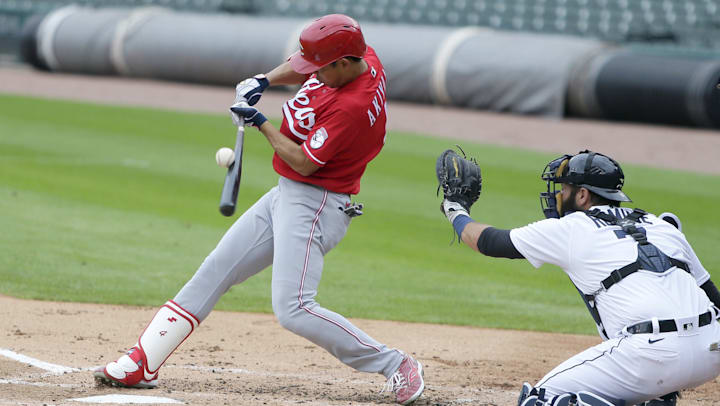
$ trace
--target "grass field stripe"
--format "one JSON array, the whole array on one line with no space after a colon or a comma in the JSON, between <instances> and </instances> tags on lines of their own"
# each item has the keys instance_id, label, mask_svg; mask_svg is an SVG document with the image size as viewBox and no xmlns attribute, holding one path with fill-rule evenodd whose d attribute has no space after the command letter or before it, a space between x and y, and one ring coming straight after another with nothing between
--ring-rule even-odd
<instances>
[{"instance_id":1,"label":"grass field stripe","mask_svg":"<svg viewBox=\"0 0 720 406\"><path fill-rule=\"evenodd\" d=\"M80 369L53 364L46 362L27 356L17 353L7 349L0 349L0 355L10 359L36 367L53 373L54 374L62 374L72 372L76 372Z\"/></svg>"}]
</instances>

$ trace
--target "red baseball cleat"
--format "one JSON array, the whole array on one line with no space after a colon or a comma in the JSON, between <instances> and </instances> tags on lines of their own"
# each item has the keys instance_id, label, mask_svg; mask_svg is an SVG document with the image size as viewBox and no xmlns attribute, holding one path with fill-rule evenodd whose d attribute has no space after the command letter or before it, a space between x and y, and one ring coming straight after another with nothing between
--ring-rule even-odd
<instances>
[{"instance_id":1,"label":"red baseball cleat","mask_svg":"<svg viewBox=\"0 0 720 406\"><path fill-rule=\"evenodd\" d=\"M407 405L415 401L422 393L424 389L423 369L421 364L416 360L411 357L406 355L398 369L388 380L383 391L393 391L396 395L396 402L403 405Z\"/></svg>"},{"instance_id":2,"label":"red baseball cleat","mask_svg":"<svg viewBox=\"0 0 720 406\"><path fill-rule=\"evenodd\" d=\"M145 376L143 365L144 355L141 349L137 347L133 347L124 355L117 360L95 370L93 374L98 383L110 386L150 389L156 387L158 375L157 373L149 377Z\"/></svg>"}]
</instances>

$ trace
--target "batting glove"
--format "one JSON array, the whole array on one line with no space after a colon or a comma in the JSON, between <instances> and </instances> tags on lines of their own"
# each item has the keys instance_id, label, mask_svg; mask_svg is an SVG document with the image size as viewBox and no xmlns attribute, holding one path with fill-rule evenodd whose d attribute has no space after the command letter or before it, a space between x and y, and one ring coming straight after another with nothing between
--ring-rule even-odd
<instances>
[{"instance_id":1,"label":"batting glove","mask_svg":"<svg viewBox=\"0 0 720 406\"><path fill-rule=\"evenodd\" d=\"M446 199L444 199L441 205L441 209L451 224L453 224L454 220L460 215L469 216L468 211L460 203L456 202Z\"/></svg>"},{"instance_id":2,"label":"batting glove","mask_svg":"<svg viewBox=\"0 0 720 406\"><path fill-rule=\"evenodd\" d=\"M244 100L251 106L255 105L260 100L262 93L269 85L269 81L264 74L258 74L251 78L248 78L240 82L236 86L236 97L234 103L234 105Z\"/></svg>"},{"instance_id":3,"label":"batting glove","mask_svg":"<svg viewBox=\"0 0 720 406\"><path fill-rule=\"evenodd\" d=\"M230 108L232 119L236 126L240 126L242 124L247 126L250 125L259 128L267 121L267 118L254 107L250 106L245 100L232 105Z\"/></svg>"}]
</instances>

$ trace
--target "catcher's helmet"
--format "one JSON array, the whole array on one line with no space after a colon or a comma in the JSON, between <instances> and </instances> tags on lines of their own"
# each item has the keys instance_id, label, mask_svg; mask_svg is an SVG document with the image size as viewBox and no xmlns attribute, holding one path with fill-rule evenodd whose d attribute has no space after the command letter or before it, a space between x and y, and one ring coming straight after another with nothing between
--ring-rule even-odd
<instances>
[{"instance_id":1,"label":"catcher's helmet","mask_svg":"<svg viewBox=\"0 0 720 406\"><path fill-rule=\"evenodd\" d=\"M556 185L564 183L585 188L594 193L611 201L620 202L628 202L632 200L621 190L624 184L624 174L619 164L611 158L605 155L587 150L583 150L576 155L565 155L554 160L547 164L541 176L547 183L547 191L540 194L543 211L547 218L559 218L561 211L561 200Z\"/></svg>"},{"instance_id":2,"label":"catcher's helmet","mask_svg":"<svg viewBox=\"0 0 720 406\"><path fill-rule=\"evenodd\" d=\"M366 44L359 24L352 18L342 14L330 14L315 20L305 27L299 36L300 50L293 54L289 59L292 69L296 72L303 74L312 73L329 64L343 57L351 56L360 58L366 53Z\"/></svg>"}]
</instances>

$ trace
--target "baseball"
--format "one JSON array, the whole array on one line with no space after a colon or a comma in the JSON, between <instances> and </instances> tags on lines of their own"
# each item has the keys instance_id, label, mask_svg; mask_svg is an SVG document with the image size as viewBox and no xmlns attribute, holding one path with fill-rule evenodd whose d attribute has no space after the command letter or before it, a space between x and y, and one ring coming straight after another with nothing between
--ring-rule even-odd
<instances>
[{"instance_id":1,"label":"baseball","mask_svg":"<svg viewBox=\"0 0 720 406\"><path fill-rule=\"evenodd\" d=\"M223 147L216 152L216 162L220 167L227 168L234 162L235 156L234 152L231 148Z\"/></svg>"}]
</instances>

